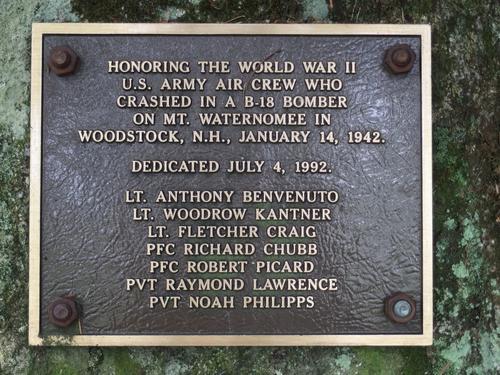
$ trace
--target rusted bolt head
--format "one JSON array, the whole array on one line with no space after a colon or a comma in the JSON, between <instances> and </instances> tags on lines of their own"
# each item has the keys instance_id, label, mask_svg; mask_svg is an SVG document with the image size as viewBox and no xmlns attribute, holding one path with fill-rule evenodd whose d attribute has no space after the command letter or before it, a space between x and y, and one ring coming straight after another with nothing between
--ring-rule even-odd
<instances>
[{"instance_id":1,"label":"rusted bolt head","mask_svg":"<svg viewBox=\"0 0 500 375\"><path fill-rule=\"evenodd\" d=\"M402 292L398 292L391 295L385 299L384 304L384 311L387 317L392 321L396 323L406 323L410 321L415 317L416 313L416 302L410 296Z\"/></svg>"},{"instance_id":2,"label":"rusted bolt head","mask_svg":"<svg viewBox=\"0 0 500 375\"><path fill-rule=\"evenodd\" d=\"M48 64L51 71L55 73L56 75L61 76L69 75L74 73L78 67L79 59L75 52L70 48L66 46L57 46L50 51L49 60Z\"/></svg>"},{"instance_id":3,"label":"rusted bolt head","mask_svg":"<svg viewBox=\"0 0 500 375\"><path fill-rule=\"evenodd\" d=\"M387 68L394 74L401 74L408 73L412 68L414 64L416 59L416 55L415 53L408 44L398 44L389 48L385 53L384 62Z\"/></svg>"},{"instance_id":4,"label":"rusted bolt head","mask_svg":"<svg viewBox=\"0 0 500 375\"><path fill-rule=\"evenodd\" d=\"M53 324L59 327L66 327L72 324L78 317L78 310L76 304L74 300L69 298L59 298L51 303L48 308L48 313L49 321Z\"/></svg>"}]
</instances>

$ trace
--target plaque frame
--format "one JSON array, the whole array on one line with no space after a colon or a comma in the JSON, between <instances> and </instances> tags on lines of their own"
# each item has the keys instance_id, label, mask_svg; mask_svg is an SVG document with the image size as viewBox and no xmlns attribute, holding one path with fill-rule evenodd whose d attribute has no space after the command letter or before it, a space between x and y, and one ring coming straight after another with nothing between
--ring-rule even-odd
<instances>
[{"instance_id":1,"label":"plaque frame","mask_svg":"<svg viewBox=\"0 0 500 375\"><path fill-rule=\"evenodd\" d=\"M432 124L431 101L431 25L359 24L223 24L114 24L70 23L33 23L32 28L32 54L31 59L30 172L29 235L29 323L28 340L30 345L105 346L360 346L417 346L432 345L433 329L433 271L432 192ZM42 144L42 60L43 36L48 34L85 34L118 35L122 34L193 35L285 35L404 36L413 36L421 38L421 56L422 166L422 334L385 334L299 335L108 335L40 336L40 235Z\"/></svg>"}]
</instances>

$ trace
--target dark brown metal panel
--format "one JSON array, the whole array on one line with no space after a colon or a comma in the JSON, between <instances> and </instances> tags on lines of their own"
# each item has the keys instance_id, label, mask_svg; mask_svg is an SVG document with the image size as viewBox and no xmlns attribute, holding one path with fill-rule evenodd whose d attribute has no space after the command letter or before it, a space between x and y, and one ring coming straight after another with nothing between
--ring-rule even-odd
<instances>
[{"instance_id":1,"label":"dark brown metal panel","mask_svg":"<svg viewBox=\"0 0 500 375\"><path fill-rule=\"evenodd\" d=\"M47 313L50 304L60 296L74 294L81 308L80 321L83 333L88 335L165 334L417 334L422 332L422 309L421 108L420 42L419 37L370 36L126 36L46 35L43 44L44 63L48 64L52 47L69 46L80 58L80 65L74 74L60 77L45 68L43 74L41 241L41 335L61 333L61 329L51 324ZM340 195L340 201L333 207L333 222L317 224L319 255L311 259L315 264L315 272L307 277L338 277L338 292L314 292L316 305L313 309L265 310L190 310L183 304L179 310L148 309L149 292L125 292L126 277L148 277L148 257L145 252L147 223L134 223L131 219L131 207L123 203L124 191L136 188L152 192L181 189L226 190L303 190L336 189ZM338 146L309 144L251 145L171 145L159 144L111 145L81 144L77 134L77 129L132 129L131 110L119 110L114 103L120 91L120 75L107 73L107 60L189 60L193 66L197 60L262 60L272 55L272 61L294 61L298 67L302 61L353 60L358 62L358 75L338 75L346 86L341 92L349 98L348 110L332 110L334 124L332 128L343 141ZM331 175L306 177L290 173L281 177L269 169L259 175L230 176L223 174L205 175L131 174L130 165L133 159L203 159L219 160L241 159L273 161L281 160L289 170L296 160L326 160L335 167ZM394 323L384 313L384 300L395 292L404 292L414 299L417 311L414 319L404 324ZM399 44L408 45L415 53L415 63L408 74L392 74L384 62L388 48ZM380 130L388 142L384 145L347 145L346 138L349 130ZM195 118L198 105L196 101L190 112L192 128L181 130L184 134L200 127ZM223 127L223 135L236 138L239 128ZM156 74L147 76L156 88L166 75ZM253 241L259 249L265 240L261 238ZM306 93L301 82L296 93ZM156 212L164 206L151 204ZM217 94L209 88L204 95ZM229 77L240 77L235 70Z\"/></svg>"}]
</instances>

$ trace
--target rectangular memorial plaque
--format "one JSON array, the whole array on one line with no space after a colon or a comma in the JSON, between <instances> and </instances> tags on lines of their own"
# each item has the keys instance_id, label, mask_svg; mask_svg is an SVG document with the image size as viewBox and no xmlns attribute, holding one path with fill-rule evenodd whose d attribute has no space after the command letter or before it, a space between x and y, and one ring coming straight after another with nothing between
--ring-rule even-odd
<instances>
[{"instance_id":1,"label":"rectangular memorial plaque","mask_svg":"<svg viewBox=\"0 0 500 375\"><path fill-rule=\"evenodd\" d=\"M30 208L30 343L36 345L427 345L432 343L432 223L430 57L430 27L421 25L385 25L33 24Z\"/></svg>"}]
</instances>

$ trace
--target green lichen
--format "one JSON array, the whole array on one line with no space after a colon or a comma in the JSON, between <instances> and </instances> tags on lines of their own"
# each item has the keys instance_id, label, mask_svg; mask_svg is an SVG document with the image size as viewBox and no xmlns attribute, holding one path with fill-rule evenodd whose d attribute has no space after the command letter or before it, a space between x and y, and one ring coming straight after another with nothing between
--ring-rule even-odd
<instances>
[{"instance_id":1,"label":"green lichen","mask_svg":"<svg viewBox=\"0 0 500 375\"><path fill-rule=\"evenodd\" d=\"M440 3L431 19L434 25L434 70L433 77L436 196L435 223L436 230L435 315L437 333L433 351L434 369L444 373L498 373L499 365L498 337L492 341L498 320L493 302L494 289L489 283L494 271L491 267L495 245L489 240L499 231L495 226L495 212L490 203L497 201L491 189L498 182L498 174L493 166L498 165L498 148L491 135L494 128L495 98L498 81L498 62L495 45L498 41L498 26L492 21L498 13L498 6L492 2L470 3L464 1L452 4ZM492 361L492 352L497 359Z\"/></svg>"},{"instance_id":2,"label":"green lichen","mask_svg":"<svg viewBox=\"0 0 500 375\"><path fill-rule=\"evenodd\" d=\"M79 15L92 22L150 22L155 21L206 22L278 22L301 21L301 1L295 0L267 0L263 1L247 0L232 1L228 0L198 0L194 1L176 0L159 0L143 1L127 0L118 2L111 0L106 1L94 0L72 0L73 7Z\"/></svg>"},{"instance_id":3,"label":"green lichen","mask_svg":"<svg viewBox=\"0 0 500 375\"><path fill-rule=\"evenodd\" d=\"M158 21L161 13L161 7L166 7L169 2L168 0L152 0L148 1L126 0L117 1L115 0L108 1L92 0L72 0L71 3L73 11L87 20L91 22L151 22Z\"/></svg>"},{"instance_id":4,"label":"green lichen","mask_svg":"<svg viewBox=\"0 0 500 375\"><path fill-rule=\"evenodd\" d=\"M425 374L430 368L428 361L422 361L422 358L425 358L425 351L422 349L396 349L374 348L360 348L354 350L355 354L357 373L361 375L370 375L374 374L393 375L403 374L410 375Z\"/></svg>"},{"instance_id":5,"label":"green lichen","mask_svg":"<svg viewBox=\"0 0 500 375\"><path fill-rule=\"evenodd\" d=\"M469 272L467 268L463 262L460 262L460 263L453 265L452 268L453 274L458 278L463 279L468 277L469 276Z\"/></svg>"},{"instance_id":6,"label":"green lichen","mask_svg":"<svg viewBox=\"0 0 500 375\"><path fill-rule=\"evenodd\" d=\"M143 370L149 374L153 375L157 375L164 374L165 363L165 359L163 354L161 350L143 349L141 348L129 349L130 357L137 363L138 363Z\"/></svg>"},{"instance_id":7,"label":"green lichen","mask_svg":"<svg viewBox=\"0 0 500 375\"><path fill-rule=\"evenodd\" d=\"M44 350L44 355L35 355L30 368L29 374L37 374L78 375L86 372L88 367L89 355L89 351L82 348L68 348L63 347L59 348L52 348L49 350Z\"/></svg>"},{"instance_id":8,"label":"green lichen","mask_svg":"<svg viewBox=\"0 0 500 375\"><path fill-rule=\"evenodd\" d=\"M130 354L128 350L124 348L112 348L108 350L107 349L102 361L99 365L97 373L101 374L126 375L138 375L143 373L146 368L141 366ZM148 371L147 374L154 374Z\"/></svg>"},{"instance_id":9,"label":"green lichen","mask_svg":"<svg viewBox=\"0 0 500 375\"><path fill-rule=\"evenodd\" d=\"M0 363L1 374L290 374L424 374L491 374L500 372L498 285L496 273L500 254L498 250L500 201L497 190L500 185L500 146L498 140L498 94L500 67L498 56L499 26L499 6L497 1L420 1L404 2L397 0L303 0L238 0L153 0L149 1L79 0L5 0L0 8L0 22L4 31L0 40ZM325 22L327 8L330 21L344 23L431 23L433 33L433 92L435 272L435 341L431 348L136 348L31 348L27 346L27 241L30 33L32 21L73 21L80 17L83 21L102 22L227 22Z\"/></svg>"},{"instance_id":10,"label":"green lichen","mask_svg":"<svg viewBox=\"0 0 500 375\"><path fill-rule=\"evenodd\" d=\"M466 331L462 336L459 341L453 343L445 349L440 353L443 358L448 361L452 365L454 369L458 370L463 368L463 364L465 360L470 353L471 349L470 340L471 342L470 332Z\"/></svg>"},{"instance_id":11,"label":"green lichen","mask_svg":"<svg viewBox=\"0 0 500 375\"><path fill-rule=\"evenodd\" d=\"M352 355L346 354L342 354L335 358L334 364L338 367L338 369L342 371L346 371L350 370L352 363L352 359L353 361Z\"/></svg>"},{"instance_id":12,"label":"green lichen","mask_svg":"<svg viewBox=\"0 0 500 375\"><path fill-rule=\"evenodd\" d=\"M328 18L329 12L327 1L323 0L305 0L301 2L302 6L303 15L304 19L311 20L325 20Z\"/></svg>"}]
</instances>

